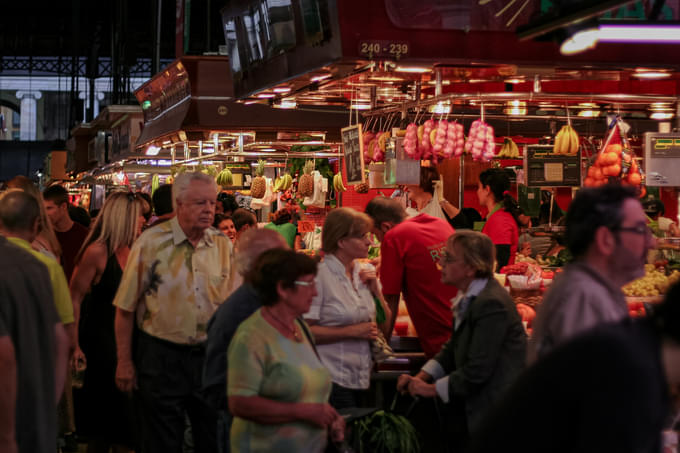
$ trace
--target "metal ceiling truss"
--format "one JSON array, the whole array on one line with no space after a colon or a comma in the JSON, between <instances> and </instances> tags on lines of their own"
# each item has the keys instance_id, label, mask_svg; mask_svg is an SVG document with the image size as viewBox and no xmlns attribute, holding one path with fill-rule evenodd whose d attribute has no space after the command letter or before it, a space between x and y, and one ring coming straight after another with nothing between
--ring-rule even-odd
<instances>
[{"instance_id":1,"label":"metal ceiling truss","mask_svg":"<svg viewBox=\"0 0 680 453\"><path fill-rule=\"evenodd\" d=\"M69 57L57 57L45 56L41 57L21 56L0 56L0 75L31 75L35 76L42 75L57 75L87 77L87 57L80 57L75 60ZM153 76L152 67L152 58L138 58L134 65L130 67L129 75L133 77L149 77ZM97 77L111 77L112 73L111 58L101 56L98 60ZM169 59L162 59L161 68L173 61Z\"/></svg>"}]
</instances>

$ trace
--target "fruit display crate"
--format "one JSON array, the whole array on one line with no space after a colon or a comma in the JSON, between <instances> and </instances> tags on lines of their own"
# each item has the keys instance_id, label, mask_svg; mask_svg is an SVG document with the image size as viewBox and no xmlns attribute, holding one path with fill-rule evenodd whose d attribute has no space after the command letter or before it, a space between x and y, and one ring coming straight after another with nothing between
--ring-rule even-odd
<instances>
[{"instance_id":1,"label":"fruit display crate","mask_svg":"<svg viewBox=\"0 0 680 453\"><path fill-rule=\"evenodd\" d=\"M628 304L649 303L659 303L663 301L665 295L658 295L654 296L626 296L625 299Z\"/></svg>"}]
</instances>

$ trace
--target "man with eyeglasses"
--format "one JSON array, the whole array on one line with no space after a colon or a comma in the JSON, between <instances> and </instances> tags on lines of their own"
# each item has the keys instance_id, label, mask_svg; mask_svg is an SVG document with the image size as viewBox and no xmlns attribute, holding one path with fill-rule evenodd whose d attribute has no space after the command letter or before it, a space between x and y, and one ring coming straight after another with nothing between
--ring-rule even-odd
<instances>
[{"instance_id":1,"label":"man with eyeglasses","mask_svg":"<svg viewBox=\"0 0 680 453\"><path fill-rule=\"evenodd\" d=\"M647 225L647 220L641 204L632 188L613 185L607 185L597 188L580 190L570 205L566 218L566 245L575 258L565 269L548 291L538 312L529 349L529 362L533 362L566 340L586 330L603 323L620 321L628 316L628 309L621 287L631 281L643 276L648 251L655 246L655 241Z\"/></svg>"}]
</instances>

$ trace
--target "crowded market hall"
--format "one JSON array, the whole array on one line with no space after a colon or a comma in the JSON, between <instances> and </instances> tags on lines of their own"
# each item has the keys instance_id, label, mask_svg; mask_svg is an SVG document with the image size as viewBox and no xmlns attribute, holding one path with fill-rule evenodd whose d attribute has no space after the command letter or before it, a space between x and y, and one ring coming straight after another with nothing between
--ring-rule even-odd
<instances>
[{"instance_id":1,"label":"crowded market hall","mask_svg":"<svg viewBox=\"0 0 680 453\"><path fill-rule=\"evenodd\" d=\"M276 0L57 2L33 0L5 5L0 16L0 396L0 452L16 453L495 452L679 452L680 412L680 0L417 0Z\"/></svg>"}]
</instances>

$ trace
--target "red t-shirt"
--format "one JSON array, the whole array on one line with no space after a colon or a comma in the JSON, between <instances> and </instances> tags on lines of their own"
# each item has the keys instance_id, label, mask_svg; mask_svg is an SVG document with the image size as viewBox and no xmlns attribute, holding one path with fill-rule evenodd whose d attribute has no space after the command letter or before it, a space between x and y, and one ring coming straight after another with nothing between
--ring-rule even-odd
<instances>
[{"instance_id":1,"label":"red t-shirt","mask_svg":"<svg viewBox=\"0 0 680 453\"><path fill-rule=\"evenodd\" d=\"M519 229L515 220L511 214L502 209L497 209L487 220L482 230L482 232L491 238L492 242L496 245L510 245L510 255L508 264L514 264L518 245Z\"/></svg>"},{"instance_id":2,"label":"red t-shirt","mask_svg":"<svg viewBox=\"0 0 680 453\"><path fill-rule=\"evenodd\" d=\"M70 281L75 265L75 259L86 238L89 230L77 222L74 222L72 228L65 232L59 232L55 231L56 236L60 244L62 250L61 257L61 263L68 281Z\"/></svg>"},{"instance_id":3,"label":"red t-shirt","mask_svg":"<svg viewBox=\"0 0 680 453\"><path fill-rule=\"evenodd\" d=\"M403 291L408 311L418 335L421 346L428 358L434 356L451 336L452 324L451 299L457 294L457 288L441 283L441 271L437 269L436 265L441 253L445 247L446 241L455 231L446 221L423 213L413 218L406 220L389 230L385 235L381 248L381 264L380 277L384 294L396 295Z\"/></svg>"}]
</instances>

